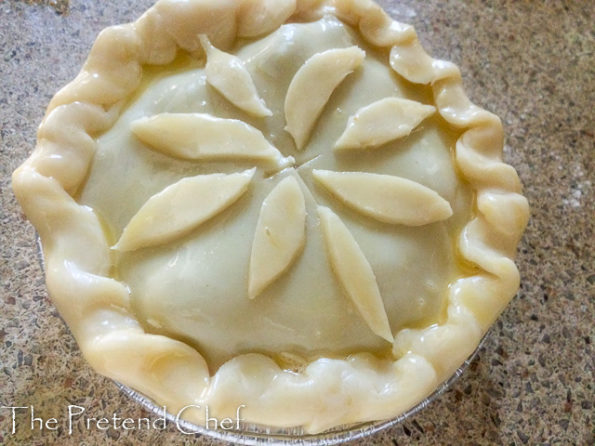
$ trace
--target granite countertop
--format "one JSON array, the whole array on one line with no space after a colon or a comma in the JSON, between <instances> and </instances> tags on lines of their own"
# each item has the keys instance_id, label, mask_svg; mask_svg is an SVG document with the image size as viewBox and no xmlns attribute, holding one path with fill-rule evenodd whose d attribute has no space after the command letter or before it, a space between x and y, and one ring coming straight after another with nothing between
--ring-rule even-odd
<instances>
[{"instance_id":1,"label":"granite countertop","mask_svg":"<svg viewBox=\"0 0 595 446\"><path fill-rule=\"evenodd\" d=\"M414 24L429 54L455 62L461 67L467 92L474 102L501 116L508 137L504 158L519 171L533 214L519 249L518 263L523 280L519 293L497 321L469 369L446 393L414 417L359 444L595 444L594 374L595 262L593 246L595 207L593 195L595 142L594 107L595 101L595 7L587 0L536 2L496 0L444 1L385 0L381 2L396 19ZM11 410L0 409L0 444L98 444L119 439L121 444L221 444L203 437L182 435L172 424L165 430L88 429L78 423L71 434L63 422L69 404L84 407L89 418L116 415L136 419L148 415L110 381L93 372L82 358L76 343L49 300L39 262L34 229L25 219L11 191L10 174L34 148L36 129L52 94L76 75L97 33L104 27L136 19L153 1L30 1L0 1L0 406L33 406L36 417L59 419L58 430L31 428L29 411L17 411L17 433L11 434Z\"/></svg>"}]
</instances>

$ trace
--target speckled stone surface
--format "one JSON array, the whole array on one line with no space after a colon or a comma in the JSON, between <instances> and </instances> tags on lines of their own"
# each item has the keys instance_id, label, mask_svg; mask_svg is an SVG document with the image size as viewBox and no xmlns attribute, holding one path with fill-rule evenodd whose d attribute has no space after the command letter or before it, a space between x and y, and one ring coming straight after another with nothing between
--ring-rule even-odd
<instances>
[{"instance_id":1,"label":"speckled stone surface","mask_svg":"<svg viewBox=\"0 0 595 446\"><path fill-rule=\"evenodd\" d=\"M397 19L414 24L427 50L436 57L451 60L461 67L467 92L473 101L501 116L508 136L505 157L519 172L532 208L532 218L520 247L518 261L522 276L521 290L492 329L486 343L462 378L426 409L408 421L354 444L402 445L411 444L595 444L594 372L595 268L594 243L595 101L595 8L589 0L536 2L504 1L385 0L380 2ZM66 422L68 405L84 406L87 417L118 416L138 419L148 414L114 385L91 370L81 356L77 346L47 296L33 229L23 216L10 188L10 173L28 156L35 143L35 130L53 93L76 75L97 33L104 27L135 19L152 1L0 1L0 406L34 406L35 417L58 419L58 430L31 428L28 410L17 411L15 435L11 433L11 410L0 409L0 444L62 445L127 444L222 444L204 437L182 435L171 423L166 430L89 429L77 423L70 434Z\"/></svg>"}]
</instances>

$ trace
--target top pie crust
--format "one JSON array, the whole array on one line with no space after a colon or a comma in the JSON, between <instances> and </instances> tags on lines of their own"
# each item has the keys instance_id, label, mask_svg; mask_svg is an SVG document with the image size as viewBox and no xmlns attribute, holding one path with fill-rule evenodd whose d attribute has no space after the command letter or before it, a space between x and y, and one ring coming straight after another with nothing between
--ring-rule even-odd
<instances>
[{"instance_id":1,"label":"top pie crust","mask_svg":"<svg viewBox=\"0 0 595 446\"><path fill-rule=\"evenodd\" d=\"M79 76L54 96L39 130L36 150L13 175L14 192L42 238L49 292L78 341L86 358L101 373L134 388L175 412L191 404L206 406L217 417L234 417L241 403L245 420L272 426L303 426L307 432L318 432L336 425L395 417L422 400L461 365L517 290L520 276L513 262L516 246L528 219L528 206L515 170L501 161L503 136L499 118L471 103L463 92L460 71L453 64L428 57L410 26L394 22L371 0L161 0L134 23L105 29L99 36ZM195 412L184 412L191 422L205 422Z\"/></svg>"}]
</instances>

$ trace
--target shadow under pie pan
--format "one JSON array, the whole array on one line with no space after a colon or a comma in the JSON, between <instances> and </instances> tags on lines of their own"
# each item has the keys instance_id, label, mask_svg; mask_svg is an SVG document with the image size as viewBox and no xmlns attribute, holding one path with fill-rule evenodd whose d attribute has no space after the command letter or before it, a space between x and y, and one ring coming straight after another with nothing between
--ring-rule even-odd
<instances>
[{"instance_id":1,"label":"shadow under pie pan","mask_svg":"<svg viewBox=\"0 0 595 446\"><path fill-rule=\"evenodd\" d=\"M55 95L39 128L36 150L13 174L14 193L39 233L49 294L93 369L121 384L123 391L156 414L183 412L184 422L167 415L181 429L250 445L270 442L328 444L359 438L400 422L418 412L448 388L467 367L491 326L518 288L520 278L513 257L529 215L517 173L501 159L504 140L500 118L472 104L464 92L459 68L426 55L412 27L395 22L372 0L160 0L134 23L107 28L99 35L79 76ZM242 426L210 430L200 410L220 420L242 420Z\"/></svg>"}]
</instances>

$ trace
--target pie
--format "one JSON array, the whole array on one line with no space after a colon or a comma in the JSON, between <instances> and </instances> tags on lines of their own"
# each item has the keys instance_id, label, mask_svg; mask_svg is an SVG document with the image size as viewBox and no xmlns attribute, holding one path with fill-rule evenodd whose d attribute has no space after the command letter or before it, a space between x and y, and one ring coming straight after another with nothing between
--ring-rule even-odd
<instances>
[{"instance_id":1,"label":"pie","mask_svg":"<svg viewBox=\"0 0 595 446\"><path fill-rule=\"evenodd\" d=\"M53 97L40 127L36 150L12 176L15 193L42 240L49 293L77 340L86 359L99 372L133 388L175 413L188 405L208 406L212 416L233 418L240 404L244 421L275 427L299 426L312 434L335 426L396 417L428 396L462 364L518 289L519 274L512 259L529 215L516 170L502 162L503 132L498 117L472 104L463 91L460 72L454 64L430 58L423 50L412 27L392 21L372 0L160 0L134 23L105 29L98 37L80 74ZM188 420L200 423L197 412L186 411Z\"/></svg>"}]
</instances>

